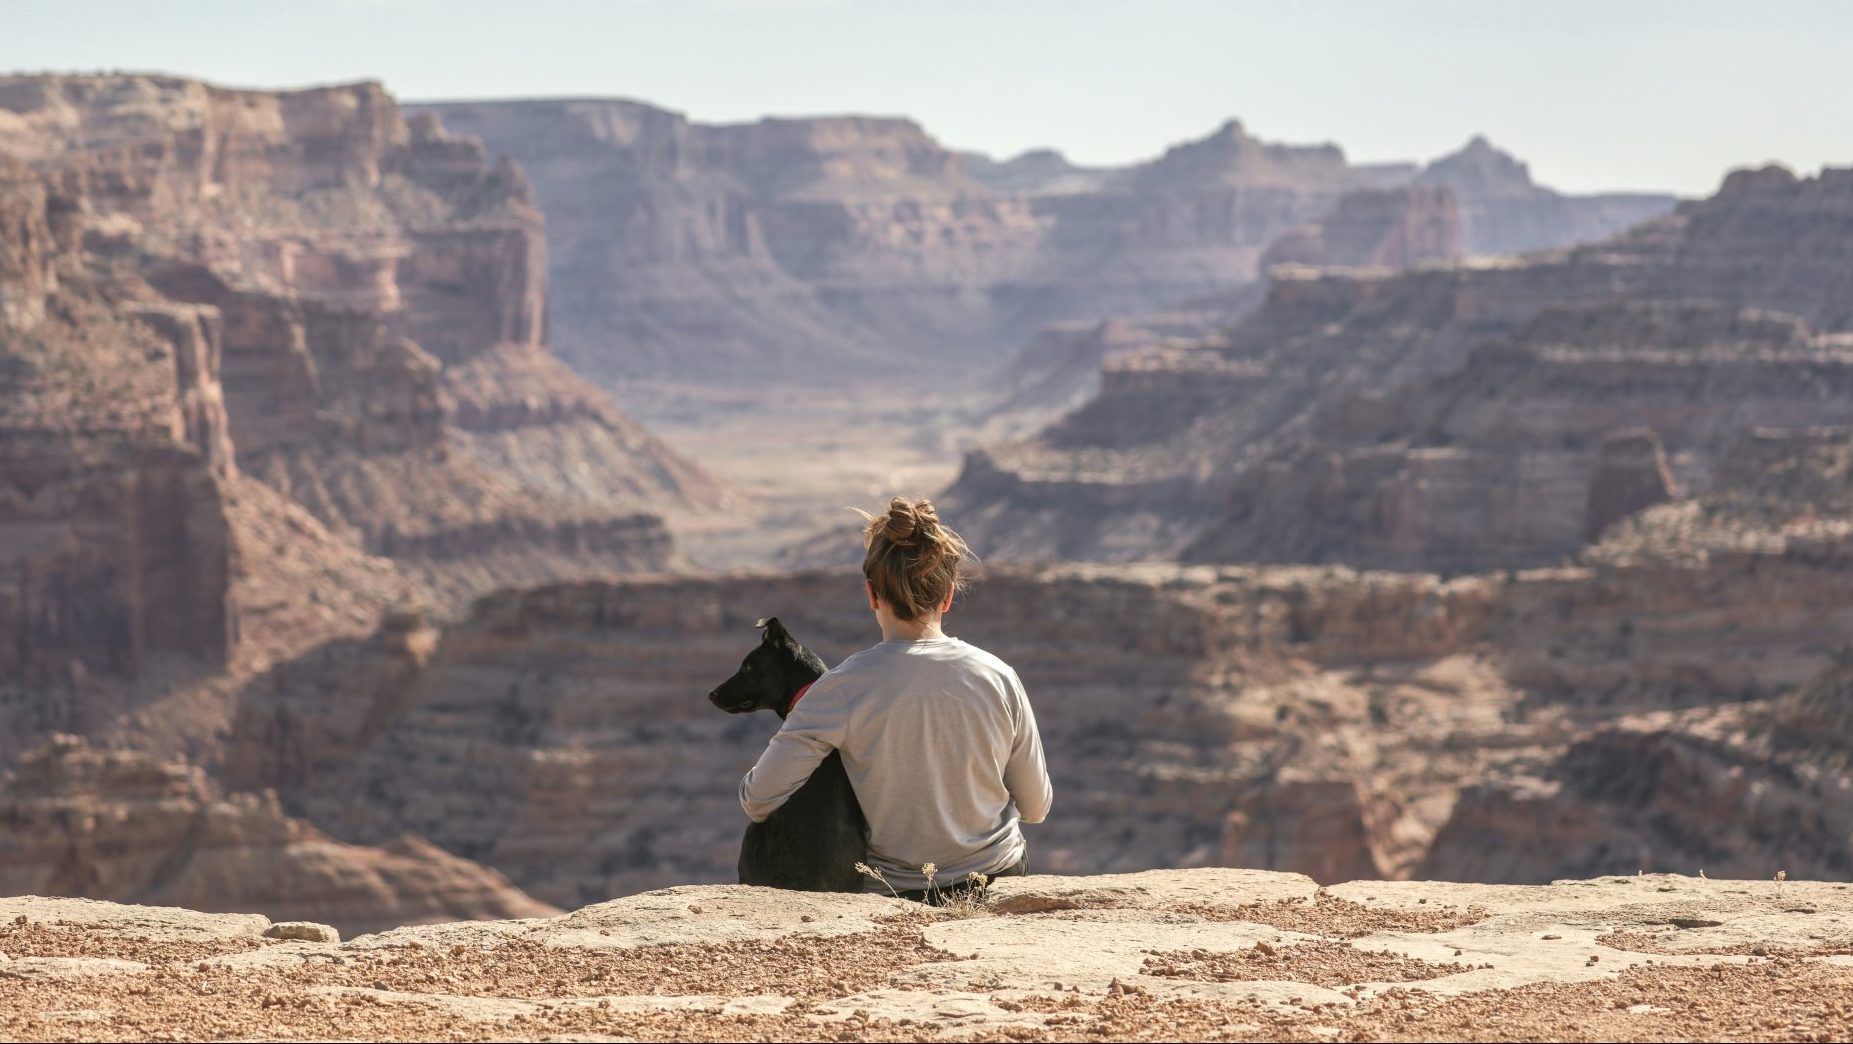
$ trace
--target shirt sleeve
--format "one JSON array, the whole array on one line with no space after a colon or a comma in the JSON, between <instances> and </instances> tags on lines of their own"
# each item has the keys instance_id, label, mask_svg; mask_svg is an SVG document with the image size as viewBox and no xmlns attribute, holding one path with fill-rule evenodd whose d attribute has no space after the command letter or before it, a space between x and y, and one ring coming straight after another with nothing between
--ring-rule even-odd
<instances>
[{"instance_id":1,"label":"shirt sleeve","mask_svg":"<svg viewBox=\"0 0 1853 1044\"><path fill-rule=\"evenodd\" d=\"M845 715L835 701L817 691L819 685L814 685L788 716L754 766L741 780L739 794L741 806L752 821L763 822L808 780L820 762L842 744Z\"/></svg>"},{"instance_id":2,"label":"shirt sleeve","mask_svg":"<svg viewBox=\"0 0 1853 1044\"><path fill-rule=\"evenodd\" d=\"M1034 713L1019 680L1012 677L1013 694L1019 710L1018 721L1009 758L1005 767L1004 782L1017 808L1021 822L1031 824L1040 823L1047 817L1052 801L1052 787L1047 771L1044 753Z\"/></svg>"}]
</instances>

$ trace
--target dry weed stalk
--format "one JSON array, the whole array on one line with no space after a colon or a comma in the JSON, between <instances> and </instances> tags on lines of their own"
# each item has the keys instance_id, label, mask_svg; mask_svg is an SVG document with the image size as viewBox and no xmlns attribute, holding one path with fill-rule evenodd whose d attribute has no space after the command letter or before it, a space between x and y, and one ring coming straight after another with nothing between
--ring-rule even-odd
<instances>
[{"instance_id":1,"label":"dry weed stalk","mask_svg":"<svg viewBox=\"0 0 1853 1044\"><path fill-rule=\"evenodd\" d=\"M975 872L969 873L963 884L942 890L936 884L937 864L929 862L922 865L920 869L926 880L925 903L944 910L955 917L971 917L986 911L986 893L990 878L986 875ZM880 870L858 861L853 867L860 873L880 883L897 899L904 898Z\"/></svg>"},{"instance_id":2,"label":"dry weed stalk","mask_svg":"<svg viewBox=\"0 0 1853 1044\"><path fill-rule=\"evenodd\" d=\"M875 880L888 889L893 897L897 899L901 898L898 892L879 870L874 868L863 862L858 862L853 866L856 871Z\"/></svg>"}]
</instances>

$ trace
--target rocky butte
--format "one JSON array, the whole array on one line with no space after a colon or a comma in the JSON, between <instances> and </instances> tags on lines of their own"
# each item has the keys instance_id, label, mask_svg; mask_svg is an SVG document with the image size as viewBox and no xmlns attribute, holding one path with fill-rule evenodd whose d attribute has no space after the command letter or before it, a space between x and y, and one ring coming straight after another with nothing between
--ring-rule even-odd
<instances>
[{"instance_id":1,"label":"rocky butte","mask_svg":"<svg viewBox=\"0 0 1853 1044\"><path fill-rule=\"evenodd\" d=\"M412 840L375 851L339 845L269 805L193 788L190 766L214 762L238 684L331 639L373 632L390 609L423 605L441 614L506 583L680 567L663 513L705 510L728 496L722 485L639 427L552 355L545 340L546 259L542 221L520 169L426 116L409 119L376 83L277 93L228 90L184 79L129 75L0 77L0 768L60 732L87 736L111 751L102 762L46 750L1 788L14 888L84 880L92 894L314 909L352 924L539 908L496 876ZM184 830L171 857L135 867L66 854L132 845L158 821ZM223 867L298 864L229 887Z\"/></svg>"},{"instance_id":2,"label":"rocky butte","mask_svg":"<svg viewBox=\"0 0 1853 1044\"><path fill-rule=\"evenodd\" d=\"M865 117L771 118L748 124L706 125L649 105L614 98L430 103L416 108L515 157L533 180L537 204L548 215L557 346L574 367L603 381L634 376L710 382L884 373L897 361L927 357L950 366L993 365L1045 323L1142 314L1255 281L1270 245L1328 220L1334 262L1395 263L1425 254L1456 230L1465 253L1499 252L1596 238L1671 207L1664 195L1565 197L1532 184L1524 167L1478 139L1461 154L1432 164L1352 164L1337 146L1263 142L1234 120L1151 161L1120 168L1082 168L1045 149L1005 162L952 151L909 120ZM1459 227L1415 224L1380 249L1362 244L1395 204L1371 193L1448 193L1460 199Z\"/></svg>"},{"instance_id":3,"label":"rocky butte","mask_svg":"<svg viewBox=\"0 0 1853 1044\"><path fill-rule=\"evenodd\" d=\"M946 499L986 553L1016 559L1331 562L1378 568L1472 571L1548 565L1582 549L1610 523L1653 500L1709 490L1720 481L1720 463L1743 440L1771 428L1798 432L1853 423L1846 379L1853 356L1853 314L1846 303L1853 273L1844 256L1853 173L1830 169L1808 179L1774 168L1733 174L1716 195L1597 243L1500 259L1426 263L1401 272L1278 268L1260 309L1209 338L1107 360L1097 396L1035 435L973 452Z\"/></svg>"},{"instance_id":4,"label":"rocky butte","mask_svg":"<svg viewBox=\"0 0 1853 1044\"><path fill-rule=\"evenodd\" d=\"M0 898L0 1034L16 1040L296 1039L959 1040L987 1041L1436 1039L1585 1040L1844 1039L1853 1028L1847 997L1853 985L1853 886L1820 882L1722 880L1655 874L1513 886L1361 881L1324 888L1299 875L1238 870L1163 870L1085 878L1037 876L999 881L985 905L947 912L876 895L816 895L737 886L677 887L630 896L551 917L411 927L341 941L324 926L171 908L64 899Z\"/></svg>"},{"instance_id":5,"label":"rocky butte","mask_svg":"<svg viewBox=\"0 0 1853 1044\"><path fill-rule=\"evenodd\" d=\"M224 667L247 649L286 653L344 629L370 629L380 609L414 591L441 608L503 583L605 570L660 569L677 562L659 512L714 501L723 492L564 368L544 346L545 251L541 223L520 170L424 116L408 122L377 84L277 93L231 91L181 79L120 76L0 79L0 224L7 232L0 274L0 421L7 431L0 466L0 525L7 559L0 594L0 669L15 680L68 682L71 670L133 677L159 652Z\"/></svg>"}]
</instances>

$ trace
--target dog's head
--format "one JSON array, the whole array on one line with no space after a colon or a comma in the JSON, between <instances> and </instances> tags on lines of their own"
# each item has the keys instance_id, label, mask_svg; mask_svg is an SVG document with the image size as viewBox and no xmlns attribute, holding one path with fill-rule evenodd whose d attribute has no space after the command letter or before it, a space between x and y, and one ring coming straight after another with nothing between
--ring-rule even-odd
<instances>
[{"instance_id":1,"label":"dog's head","mask_svg":"<svg viewBox=\"0 0 1853 1044\"><path fill-rule=\"evenodd\" d=\"M760 642L746 655L737 671L708 694L709 701L728 713L744 713L769 709L784 717L798 691L824 673L826 668L821 660L793 638L775 616L757 622L763 630Z\"/></svg>"}]
</instances>

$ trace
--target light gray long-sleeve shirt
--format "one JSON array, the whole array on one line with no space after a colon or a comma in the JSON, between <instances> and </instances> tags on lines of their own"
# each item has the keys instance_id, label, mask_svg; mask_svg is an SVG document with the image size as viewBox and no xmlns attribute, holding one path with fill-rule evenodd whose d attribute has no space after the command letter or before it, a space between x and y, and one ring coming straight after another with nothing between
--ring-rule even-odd
<instances>
[{"instance_id":1,"label":"light gray long-sleeve shirt","mask_svg":"<svg viewBox=\"0 0 1853 1044\"><path fill-rule=\"evenodd\" d=\"M740 786L740 804L753 821L763 821L800 787L832 749L840 750L846 773L870 826L868 861L898 890L925 888L921 865L935 863L937 885L962 883L970 872L989 874L1015 864L1026 852L1018 822L1041 823L1050 808L1052 792L1038 730L1026 693L1014 670L995 656L955 637L888 640L850 656L811 685Z\"/></svg>"}]
</instances>

